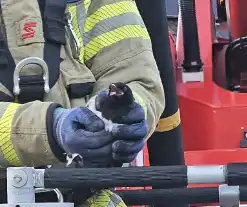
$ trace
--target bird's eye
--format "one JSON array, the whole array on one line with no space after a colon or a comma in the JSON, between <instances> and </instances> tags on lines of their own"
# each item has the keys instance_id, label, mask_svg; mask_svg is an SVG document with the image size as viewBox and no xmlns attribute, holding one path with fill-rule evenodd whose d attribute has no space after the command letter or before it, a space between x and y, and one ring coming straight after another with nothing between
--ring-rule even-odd
<instances>
[{"instance_id":1,"label":"bird's eye","mask_svg":"<svg viewBox=\"0 0 247 207\"><path fill-rule=\"evenodd\" d=\"M123 89L125 93L127 91L127 87L125 87Z\"/></svg>"}]
</instances>

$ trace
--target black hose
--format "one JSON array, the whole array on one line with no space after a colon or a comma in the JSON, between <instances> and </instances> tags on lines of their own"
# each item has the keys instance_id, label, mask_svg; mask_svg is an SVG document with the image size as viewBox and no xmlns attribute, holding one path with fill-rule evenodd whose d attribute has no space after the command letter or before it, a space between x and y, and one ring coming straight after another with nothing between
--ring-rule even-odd
<instances>
[{"instance_id":1,"label":"black hose","mask_svg":"<svg viewBox=\"0 0 247 207\"><path fill-rule=\"evenodd\" d=\"M226 178L227 184L231 186L240 185L247 185L247 163L230 163L227 165L226 172Z\"/></svg>"},{"instance_id":2,"label":"black hose","mask_svg":"<svg viewBox=\"0 0 247 207\"><path fill-rule=\"evenodd\" d=\"M168 32L168 24L166 16L166 1L164 0L147 1L141 0L136 0L137 6L146 26L151 38L153 49L154 56L160 73L161 80L163 85L165 96L165 110L161 116L161 120L172 116L177 113L178 109L178 101L176 91L175 77L172 59L169 39ZM148 147L150 163L151 166L184 165L184 155L182 137L181 128L180 124L174 128L170 130L165 130L161 132L156 132L152 135L148 141Z\"/></svg>"},{"instance_id":3,"label":"black hose","mask_svg":"<svg viewBox=\"0 0 247 207\"><path fill-rule=\"evenodd\" d=\"M193 188L168 189L156 190L146 190L132 191L134 192L128 191L119 191L121 192L116 191L117 194L121 196L121 198L125 201L126 205L150 205L165 204L165 206L187 204L188 204L211 203L219 201L219 197L218 188L214 187L216 188L197 188L199 189Z\"/></svg>"},{"instance_id":4,"label":"black hose","mask_svg":"<svg viewBox=\"0 0 247 207\"><path fill-rule=\"evenodd\" d=\"M198 170L194 167L182 165L178 166L156 166L148 167L108 168L63 168L59 169L55 168L46 168L44 174L44 183L46 188L63 188L61 189L70 188L94 188L99 189L113 187L137 187L156 186L158 185L162 188L169 188L166 186L170 186L173 188L179 188L176 186L187 186L187 184L198 184L209 183L211 177L205 179L205 176L212 176L210 171L206 174L201 175L199 183L194 183L196 178L194 179L193 183L190 182L191 176L199 173L202 169L206 171L212 168L208 168L197 166ZM247 186L247 161L242 163L230 163L224 166L222 176L227 184L236 186L239 185L243 185ZM217 183L210 183L213 184L220 184L224 181L222 180ZM192 169L188 171L187 168ZM192 174L187 172L193 172Z\"/></svg>"},{"instance_id":5,"label":"black hose","mask_svg":"<svg viewBox=\"0 0 247 207\"><path fill-rule=\"evenodd\" d=\"M203 64L200 55L200 49L198 35L197 19L196 18L195 0L179 0L182 24L183 33L184 55L184 60L182 65L186 73L187 72L197 72L202 71L202 66Z\"/></svg>"},{"instance_id":6,"label":"black hose","mask_svg":"<svg viewBox=\"0 0 247 207\"><path fill-rule=\"evenodd\" d=\"M169 38L168 31L168 25L166 13L166 0L156 0L152 1L148 0L136 0L136 4L146 26L151 38L153 50L154 57L156 61L160 74L161 79L164 90L165 96L165 110L161 116L160 121L174 116L178 111L178 100L176 90L175 76L172 58ZM181 129L181 125L180 123L172 129L156 132L152 135L148 141L148 146L150 165L153 166L180 165L184 165L184 154ZM162 188L157 182L152 188ZM184 187L183 183L177 183L178 185L171 187ZM164 188L169 188L171 184L167 184ZM175 205L175 207L182 207L185 205ZM162 206L163 205L158 205L154 207Z\"/></svg>"},{"instance_id":7,"label":"black hose","mask_svg":"<svg viewBox=\"0 0 247 207\"><path fill-rule=\"evenodd\" d=\"M226 84L227 82L226 88L229 90L237 92L242 92L246 93L247 92L246 87L246 76L245 72L247 64L246 58L247 46L247 37L241 37L237 39L236 39L229 43L229 44L225 53L226 77Z\"/></svg>"},{"instance_id":8,"label":"black hose","mask_svg":"<svg viewBox=\"0 0 247 207\"><path fill-rule=\"evenodd\" d=\"M74 169L72 168L61 168L63 169L49 168L45 169L44 178L44 183L46 188L76 189L83 188L92 188L99 189L115 187L140 187L160 185L163 187L170 186L187 186L187 167L183 166L161 167L157 166L155 167L132 167L124 168L120 167L112 168L78 168Z\"/></svg>"},{"instance_id":9,"label":"black hose","mask_svg":"<svg viewBox=\"0 0 247 207\"><path fill-rule=\"evenodd\" d=\"M177 189L171 189L155 190L123 191L114 191L120 195L128 206L135 205L152 205L159 204L162 206L167 206L174 205L178 206L184 203L189 204L194 204L219 203L219 189L216 187L211 187L207 188L199 188ZM240 189L240 195L239 197L240 201L247 201L247 186L240 186L239 191Z\"/></svg>"}]
</instances>

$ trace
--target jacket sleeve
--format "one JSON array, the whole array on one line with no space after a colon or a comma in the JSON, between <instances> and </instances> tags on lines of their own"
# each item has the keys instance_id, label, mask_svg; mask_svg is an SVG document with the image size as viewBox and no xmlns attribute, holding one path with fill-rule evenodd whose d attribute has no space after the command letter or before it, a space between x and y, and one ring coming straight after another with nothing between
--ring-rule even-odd
<instances>
[{"instance_id":1,"label":"jacket sleeve","mask_svg":"<svg viewBox=\"0 0 247 207\"><path fill-rule=\"evenodd\" d=\"M52 144L54 142L51 129L53 116L52 115L54 110L57 106L57 104L46 102L35 101L24 104L20 104L9 102L0 102L0 167L17 166L38 166L52 164L60 162L55 156L53 151L55 149ZM8 97L10 95L5 87L0 82L0 96L2 101L4 97Z\"/></svg>"},{"instance_id":2,"label":"jacket sleeve","mask_svg":"<svg viewBox=\"0 0 247 207\"><path fill-rule=\"evenodd\" d=\"M149 136L154 131L165 106L165 100L164 93L159 73L152 51L151 41L148 32L140 15L134 1L128 0L98 0L92 2L88 10L87 18L85 22L84 31L84 60L86 64L91 70L97 81L92 96L96 95L102 90L107 89L110 83L120 81L128 84L141 102L147 110L147 117L149 124Z\"/></svg>"}]
</instances>

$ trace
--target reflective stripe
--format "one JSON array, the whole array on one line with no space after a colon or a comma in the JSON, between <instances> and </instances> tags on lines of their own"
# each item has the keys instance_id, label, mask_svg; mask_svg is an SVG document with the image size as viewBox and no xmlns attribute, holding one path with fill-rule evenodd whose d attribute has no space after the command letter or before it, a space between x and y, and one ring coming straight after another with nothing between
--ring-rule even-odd
<instances>
[{"instance_id":1,"label":"reflective stripe","mask_svg":"<svg viewBox=\"0 0 247 207\"><path fill-rule=\"evenodd\" d=\"M83 65L84 61L84 45L83 41L84 27L87 13L88 9L91 4L91 0L84 0L83 3L77 4L76 5L74 4L68 6L68 10L71 14L72 16L72 20L71 24L73 31L70 32L74 33L75 37L79 43L77 46L79 49L79 60Z\"/></svg>"},{"instance_id":2,"label":"reflective stripe","mask_svg":"<svg viewBox=\"0 0 247 207\"><path fill-rule=\"evenodd\" d=\"M76 17L76 20L72 21L72 25L79 28L77 30L79 29L80 33L76 33L76 35L80 35L81 40L84 32L84 27L86 15L86 11L85 6L82 5L84 4L80 4L76 6L76 9L74 17Z\"/></svg>"},{"instance_id":3,"label":"reflective stripe","mask_svg":"<svg viewBox=\"0 0 247 207\"><path fill-rule=\"evenodd\" d=\"M84 7L87 13L89 7L91 4L91 0L84 0ZM83 25L84 25L84 24L83 23Z\"/></svg>"},{"instance_id":4,"label":"reflective stripe","mask_svg":"<svg viewBox=\"0 0 247 207\"><path fill-rule=\"evenodd\" d=\"M137 155L135 160L136 164L136 166L142 167L143 165L144 167L144 150L142 149Z\"/></svg>"},{"instance_id":5,"label":"reflective stripe","mask_svg":"<svg viewBox=\"0 0 247 207\"><path fill-rule=\"evenodd\" d=\"M147 28L143 28L139 25L129 25L127 26L119 27L119 28L112 31L107 32L93 39L87 44L85 46L85 58L84 56L85 61L87 61L97 54L100 50L113 44L118 42L119 41L129 38L139 38L150 39L149 35L146 29Z\"/></svg>"},{"instance_id":6,"label":"reflective stripe","mask_svg":"<svg viewBox=\"0 0 247 207\"><path fill-rule=\"evenodd\" d=\"M126 207L126 206L122 199L116 194L109 191L109 194L111 194L110 196L110 200L111 200L108 205L108 207L110 207L112 205L114 207Z\"/></svg>"},{"instance_id":7,"label":"reflective stripe","mask_svg":"<svg viewBox=\"0 0 247 207\"><path fill-rule=\"evenodd\" d=\"M139 25L143 28L145 28L145 25L142 19L134 13L126 13L119 16L115 16L111 18L105 19L97 23L89 32L85 33L84 34L84 43L85 45L89 43L92 39L106 32L114 30L120 27L131 25Z\"/></svg>"},{"instance_id":8,"label":"reflective stripe","mask_svg":"<svg viewBox=\"0 0 247 207\"><path fill-rule=\"evenodd\" d=\"M128 1L122 1L122 2L110 4L104 6L99 9L94 13L87 18L85 24L85 29L84 27L85 32L89 32L95 25L101 21L112 17L121 15L129 12L133 12L139 15L139 12L134 2Z\"/></svg>"},{"instance_id":9,"label":"reflective stripe","mask_svg":"<svg viewBox=\"0 0 247 207\"><path fill-rule=\"evenodd\" d=\"M155 131L157 132L161 132L170 131L174 129L179 126L179 125L181 122L180 116L180 112L178 108L177 112L170 116L169 117L160 119L158 123L157 127Z\"/></svg>"},{"instance_id":10,"label":"reflective stripe","mask_svg":"<svg viewBox=\"0 0 247 207\"><path fill-rule=\"evenodd\" d=\"M117 194L113 193L109 190L101 190L100 192L95 194L86 201L85 204L86 207L96 207L100 206L109 207L126 207L126 206L123 201Z\"/></svg>"},{"instance_id":11,"label":"reflective stripe","mask_svg":"<svg viewBox=\"0 0 247 207\"><path fill-rule=\"evenodd\" d=\"M84 32L83 27L84 27L85 19L86 12L84 7L83 4L81 4L73 5L75 4L68 6L68 10L71 14L71 25L69 26L73 27L70 29L73 31L71 31L75 39L77 46L79 50L79 60L82 64L84 61L84 54L83 39L82 37Z\"/></svg>"},{"instance_id":12,"label":"reflective stripe","mask_svg":"<svg viewBox=\"0 0 247 207\"><path fill-rule=\"evenodd\" d=\"M12 122L14 115L16 111L20 105L18 104L13 103L9 103L9 104L7 107L0 120L0 148L2 152L4 159L12 165L15 166L20 166L21 164L16 152L12 143L11 136L11 132Z\"/></svg>"}]
</instances>

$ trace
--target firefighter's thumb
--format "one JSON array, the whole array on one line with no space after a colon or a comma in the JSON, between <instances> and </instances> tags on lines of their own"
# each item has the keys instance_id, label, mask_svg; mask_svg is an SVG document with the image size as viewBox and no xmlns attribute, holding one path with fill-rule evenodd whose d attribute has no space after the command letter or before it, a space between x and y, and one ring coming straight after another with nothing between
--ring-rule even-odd
<instances>
[{"instance_id":1,"label":"firefighter's thumb","mask_svg":"<svg viewBox=\"0 0 247 207\"><path fill-rule=\"evenodd\" d=\"M103 130L105 127L105 125L102 119L100 118L93 112L88 108L86 107L81 107L79 108L78 109L77 115L78 123L79 123L84 127L86 131L95 132L97 132Z\"/></svg>"}]
</instances>

